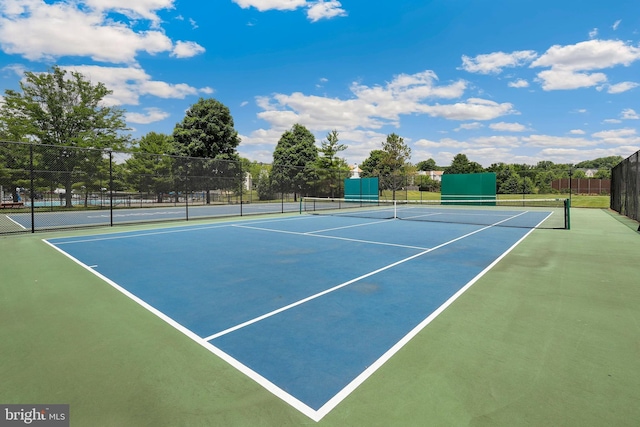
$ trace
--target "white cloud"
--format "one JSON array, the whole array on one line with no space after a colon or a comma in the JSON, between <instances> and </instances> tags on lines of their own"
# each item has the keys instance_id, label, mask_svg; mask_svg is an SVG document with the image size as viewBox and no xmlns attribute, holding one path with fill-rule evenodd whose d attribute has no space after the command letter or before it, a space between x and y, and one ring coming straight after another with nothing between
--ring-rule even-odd
<instances>
[{"instance_id":1,"label":"white cloud","mask_svg":"<svg viewBox=\"0 0 640 427\"><path fill-rule=\"evenodd\" d=\"M178 41L175 45L171 55L178 58L186 58L195 56L201 54L205 52L205 48L197 43L188 41L186 42L182 41Z\"/></svg>"},{"instance_id":2,"label":"white cloud","mask_svg":"<svg viewBox=\"0 0 640 427\"><path fill-rule=\"evenodd\" d=\"M593 159L597 158L622 155L624 157L632 154L640 148L632 146L621 146L619 147L605 149L601 148L595 148L583 150L572 148L549 148L541 150L538 154L541 160L555 159L554 163L576 163L588 159Z\"/></svg>"},{"instance_id":3,"label":"white cloud","mask_svg":"<svg viewBox=\"0 0 640 427\"><path fill-rule=\"evenodd\" d=\"M568 133L575 135L583 135L587 133L583 130L579 129L575 129L573 130L572 130Z\"/></svg>"},{"instance_id":4,"label":"white cloud","mask_svg":"<svg viewBox=\"0 0 640 427\"><path fill-rule=\"evenodd\" d=\"M592 74L576 72L572 70L556 69L551 69L540 72L537 79L542 85L543 90L547 91L556 90L568 90L596 86L607 81L606 75L602 73L592 73Z\"/></svg>"},{"instance_id":5,"label":"white cloud","mask_svg":"<svg viewBox=\"0 0 640 427\"><path fill-rule=\"evenodd\" d=\"M556 45L551 47L541 56L531 63L530 67L551 67L551 69L538 73L538 79L542 84L543 90L560 90L573 89L596 86L607 82L607 76L603 73L590 73L586 71L599 70L621 65L627 66L640 59L640 48L631 45L618 40L599 40L595 39L571 45L563 46ZM628 82L612 86L614 93L630 89Z\"/></svg>"},{"instance_id":6,"label":"white cloud","mask_svg":"<svg viewBox=\"0 0 640 427\"><path fill-rule=\"evenodd\" d=\"M622 119L629 120L636 120L640 119L640 115L634 110L629 108L622 111L621 114Z\"/></svg>"},{"instance_id":7,"label":"white cloud","mask_svg":"<svg viewBox=\"0 0 640 427\"><path fill-rule=\"evenodd\" d=\"M640 58L640 48L628 44L618 40L591 40L571 45L563 46L555 45L550 48L541 56L532 63L530 67L543 67L547 66L560 69L578 71L601 69L613 67L619 65L623 65L627 66Z\"/></svg>"},{"instance_id":8,"label":"white cloud","mask_svg":"<svg viewBox=\"0 0 640 427\"><path fill-rule=\"evenodd\" d=\"M599 139L598 143L604 143L610 145L623 147L622 146L640 145L640 136L637 135L636 129L630 128L621 128L623 129L608 130L599 132L592 134L593 137Z\"/></svg>"},{"instance_id":9,"label":"white cloud","mask_svg":"<svg viewBox=\"0 0 640 427\"><path fill-rule=\"evenodd\" d=\"M437 105L424 105L420 110L433 117L440 117L452 120L490 120L505 115L516 113L511 103L504 103L500 104L493 101L475 98L471 98L466 101L453 104Z\"/></svg>"},{"instance_id":10,"label":"white cloud","mask_svg":"<svg viewBox=\"0 0 640 427\"><path fill-rule=\"evenodd\" d=\"M602 73L585 73L584 71L607 68L619 65L627 66L640 58L640 49L626 44L620 41L606 40L593 40L566 46L553 46L543 55L531 64L531 67L551 66L551 70L542 71L537 76L542 82L544 90L572 89L595 86L607 81L606 75ZM629 84L622 84L613 86L614 91L629 90Z\"/></svg>"},{"instance_id":11,"label":"white cloud","mask_svg":"<svg viewBox=\"0 0 640 427\"><path fill-rule=\"evenodd\" d=\"M340 2L335 0L328 1L316 1L310 5L307 11L307 15L308 19L312 22L316 22L322 19L330 19L336 17L342 16L346 16L347 12L340 6L342 6Z\"/></svg>"},{"instance_id":12,"label":"white cloud","mask_svg":"<svg viewBox=\"0 0 640 427\"><path fill-rule=\"evenodd\" d=\"M89 0L84 0L81 2L99 12L112 11L120 13L132 19L144 19L152 21L156 23L160 21L156 11L174 8L174 0Z\"/></svg>"},{"instance_id":13,"label":"white cloud","mask_svg":"<svg viewBox=\"0 0 640 427\"><path fill-rule=\"evenodd\" d=\"M152 55L175 50L173 43L163 31L157 28L160 22L157 11L173 8L173 0L143 0L139 1L121 0L92 0L56 2L50 4L40 0L31 0L27 2L0 2L0 46L6 53L20 55L31 61L52 61L64 56L88 57L96 61L112 63L135 63L137 55L142 52ZM117 21L112 12L119 13L135 21ZM151 25L149 29L138 30L142 25L139 20L145 20ZM184 46L180 45L177 52L184 52Z\"/></svg>"},{"instance_id":14,"label":"white cloud","mask_svg":"<svg viewBox=\"0 0 640 427\"><path fill-rule=\"evenodd\" d=\"M22 78L27 70L27 69L24 65L20 64L11 64L2 68L3 73L4 72L8 72L12 74L14 74Z\"/></svg>"},{"instance_id":15,"label":"white cloud","mask_svg":"<svg viewBox=\"0 0 640 427\"><path fill-rule=\"evenodd\" d=\"M636 135L636 130L632 128L625 128L621 129L603 131L592 134L594 137L607 140L608 139L622 138L627 137L631 137Z\"/></svg>"},{"instance_id":16,"label":"white cloud","mask_svg":"<svg viewBox=\"0 0 640 427\"><path fill-rule=\"evenodd\" d=\"M523 132L527 130L527 127L519 123L513 123L499 122L497 123L493 123L489 125L490 128L497 131L514 132Z\"/></svg>"},{"instance_id":17,"label":"white cloud","mask_svg":"<svg viewBox=\"0 0 640 427\"><path fill-rule=\"evenodd\" d=\"M478 122L471 122L473 123L469 123L461 124L458 128L454 129L454 131L467 130L475 130L484 127L484 125Z\"/></svg>"},{"instance_id":18,"label":"white cloud","mask_svg":"<svg viewBox=\"0 0 640 427\"><path fill-rule=\"evenodd\" d=\"M597 145L596 142L585 138L571 137L535 134L522 138L522 142L531 147L584 147Z\"/></svg>"},{"instance_id":19,"label":"white cloud","mask_svg":"<svg viewBox=\"0 0 640 427\"><path fill-rule=\"evenodd\" d=\"M62 67L69 71L76 71L84 75L88 80L105 84L114 93L103 100L109 105L138 105L140 96L149 95L164 98L180 99L201 93L207 93L211 88L198 89L183 83L173 84L160 81L155 81L142 69L138 67L105 67L89 65L83 66Z\"/></svg>"},{"instance_id":20,"label":"white cloud","mask_svg":"<svg viewBox=\"0 0 640 427\"><path fill-rule=\"evenodd\" d=\"M306 5L306 0L233 0L233 2L237 4L242 8L248 8L253 7L260 11L277 10L293 10L297 9Z\"/></svg>"},{"instance_id":21,"label":"white cloud","mask_svg":"<svg viewBox=\"0 0 640 427\"><path fill-rule=\"evenodd\" d=\"M519 146L519 138L514 136L503 136L501 135L497 136L489 136L473 138L471 140L474 146L483 146L489 148L503 147L507 147L514 148Z\"/></svg>"},{"instance_id":22,"label":"white cloud","mask_svg":"<svg viewBox=\"0 0 640 427\"><path fill-rule=\"evenodd\" d=\"M268 122L277 129L286 129L296 122L300 122L312 130L325 130L335 128L339 130L378 129L386 125L399 125L400 115L423 114L444 117L454 117L458 120L481 120L493 118L512 111L512 104L498 104L492 101L474 99L451 105L429 105L427 101L433 99L449 99L459 97L464 93L466 82L461 80L445 85L437 85L437 76L431 70L411 75L401 74L385 85L367 86L360 83L353 83L350 88L353 96L348 99L306 95L297 91L291 94L275 94L270 97L256 97L256 104L265 111L259 113L258 117Z\"/></svg>"},{"instance_id":23,"label":"white cloud","mask_svg":"<svg viewBox=\"0 0 640 427\"><path fill-rule=\"evenodd\" d=\"M529 87L529 84L527 80L522 79L518 79L518 80L510 82L508 84L509 87L518 88L524 88Z\"/></svg>"},{"instance_id":24,"label":"white cloud","mask_svg":"<svg viewBox=\"0 0 640 427\"><path fill-rule=\"evenodd\" d=\"M280 138L282 136L283 130L273 129L257 129L249 135L240 135L241 141L241 145L244 146L250 145L253 146L260 146L262 145L275 146L277 142Z\"/></svg>"},{"instance_id":25,"label":"white cloud","mask_svg":"<svg viewBox=\"0 0 640 427\"><path fill-rule=\"evenodd\" d=\"M615 32L617 30L621 22L621 20L617 20L613 25L612 28Z\"/></svg>"},{"instance_id":26,"label":"white cloud","mask_svg":"<svg viewBox=\"0 0 640 427\"><path fill-rule=\"evenodd\" d=\"M632 82L626 81L628 82L623 82L609 86L607 92L611 94L616 94L625 92L639 86L639 84L638 83Z\"/></svg>"},{"instance_id":27,"label":"white cloud","mask_svg":"<svg viewBox=\"0 0 640 427\"><path fill-rule=\"evenodd\" d=\"M517 51L510 53L498 52L487 54L482 54L473 58L463 55L462 60L463 64L461 68L466 71L473 73L488 74L498 74L502 72L503 68L520 66L533 60L538 56L535 51L528 50L526 51Z\"/></svg>"},{"instance_id":28,"label":"white cloud","mask_svg":"<svg viewBox=\"0 0 640 427\"><path fill-rule=\"evenodd\" d=\"M450 138L444 138L436 141L425 139L421 139L415 142L414 146L418 147L429 148L438 148L443 149L443 148L459 150L460 149L466 149L472 147L471 143L467 141L461 141Z\"/></svg>"},{"instance_id":29,"label":"white cloud","mask_svg":"<svg viewBox=\"0 0 640 427\"><path fill-rule=\"evenodd\" d=\"M594 39L598 34L598 30L596 27L589 32L589 38Z\"/></svg>"},{"instance_id":30,"label":"white cloud","mask_svg":"<svg viewBox=\"0 0 640 427\"><path fill-rule=\"evenodd\" d=\"M254 8L261 12L270 10L289 11L295 10L301 8L307 8L307 18L312 22L316 22L323 19L329 19L342 16L346 16L347 12L343 9L340 1L336 0L319 0L315 1L301 0L232 0L242 8Z\"/></svg>"},{"instance_id":31,"label":"white cloud","mask_svg":"<svg viewBox=\"0 0 640 427\"><path fill-rule=\"evenodd\" d=\"M622 120L616 119L607 119L603 120L603 123L610 124L617 124L622 123Z\"/></svg>"},{"instance_id":32,"label":"white cloud","mask_svg":"<svg viewBox=\"0 0 640 427\"><path fill-rule=\"evenodd\" d=\"M170 116L170 114L157 108L146 108L144 113L140 113L130 112L126 113L126 119L128 123L144 124L148 124L164 120Z\"/></svg>"},{"instance_id":33,"label":"white cloud","mask_svg":"<svg viewBox=\"0 0 640 427\"><path fill-rule=\"evenodd\" d=\"M576 163L586 159L619 155L627 156L639 150L640 138L630 129L621 130L594 134L594 139L582 137L562 137L551 135L537 134L526 136L486 136L467 139L463 141L449 138L443 138L439 140L420 139L413 144L413 152L421 158L433 158L441 165L447 165L456 153L464 152L472 161L476 161L485 166L498 162L535 164L539 161L552 159L556 163ZM525 148L530 154L517 154L513 150L517 148ZM575 135L583 135L584 131L576 130ZM602 143L608 144L603 148Z\"/></svg>"}]
</instances>

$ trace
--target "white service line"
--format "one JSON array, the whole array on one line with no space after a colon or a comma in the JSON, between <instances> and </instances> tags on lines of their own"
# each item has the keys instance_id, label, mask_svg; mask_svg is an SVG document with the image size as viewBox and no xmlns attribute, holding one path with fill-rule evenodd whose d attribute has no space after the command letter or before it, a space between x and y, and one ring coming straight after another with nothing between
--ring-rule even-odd
<instances>
[{"instance_id":1,"label":"white service line","mask_svg":"<svg viewBox=\"0 0 640 427\"><path fill-rule=\"evenodd\" d=\"M361 243L376 245L396 247L420 250L424 250L429 248L397 244L372 241L349 238L340 237L336 236L330 236L324 235L312 234L308 232L297 232L265 228L240 225L233 225L233 227L251 229L262 231L285 234L304 236L328 239L338 240Z\"/></svg>"},{"instance_id":2,"label":"white service line","mask_svg":"<svg viewBox=\"0 0 640 427\"><path fill-rule=\"evenodd\" d=\"M257 322L273 316L305 303L311 301L349 285L414 259L465 238L485 230L499 224L499 223L487 226L451 240L434 247L430 248L406 258L383 267L318 293L250 320L240 324L204 338L207 342L214 339L243 328ZM293 233L297 235L302 233ZM315 236L318 237L326 237L324 236Z\"/></svg>"}]
</instances>

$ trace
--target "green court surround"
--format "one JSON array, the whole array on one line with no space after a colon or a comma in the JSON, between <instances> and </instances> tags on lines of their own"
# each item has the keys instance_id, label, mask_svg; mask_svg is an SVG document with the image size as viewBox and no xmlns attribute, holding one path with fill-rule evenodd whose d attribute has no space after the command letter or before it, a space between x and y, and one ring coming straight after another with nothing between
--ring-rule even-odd
<instances>
[{"instance_id":1,"label":"green court surround","mask_svg":"<svg viewBox=\"0 0 640 427\"><path fill-rule=\"evenodd\" d=\"M609 212L597 209L572 209L572 230L536 230L319 423L315 423L170 326L40 240L72 233L54 233L0 237L0 403L70 403L71 426L291 426L308 425L331 426L635 426L640 424L640 265L639 260L640 234ZM96 228L73 234L96 234ZM104 229L105 233L133 227Z\"/></svg>"}]
</instances>

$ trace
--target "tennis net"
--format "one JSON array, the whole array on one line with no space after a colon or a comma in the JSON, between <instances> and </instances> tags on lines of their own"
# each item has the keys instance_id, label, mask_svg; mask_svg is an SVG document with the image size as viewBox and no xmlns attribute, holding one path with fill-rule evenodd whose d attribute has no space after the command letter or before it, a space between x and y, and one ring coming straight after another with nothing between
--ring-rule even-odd
<instances>
[{"instance_id":1,"label":"tennis net","mask_svg":"<svg viewBox=\"0 0 640 427\"><path fill-rule=\"evenodd\" d=\"M570 229L570 204L568 199L514 199L474 200L382 200L375 201L347 199L306 197L301 200L300 213L381 219L398 219L405 220L472 224L476 225L529 228Z\"/></svg>"}]
</instances>

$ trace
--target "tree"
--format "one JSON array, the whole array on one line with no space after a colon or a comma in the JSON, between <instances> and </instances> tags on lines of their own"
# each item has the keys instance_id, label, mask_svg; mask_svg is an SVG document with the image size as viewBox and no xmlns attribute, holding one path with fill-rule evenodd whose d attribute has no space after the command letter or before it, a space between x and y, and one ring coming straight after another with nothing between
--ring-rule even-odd
<instances>
[{"instance_id":1,"label":"tree","mask_svg":"<svg viewBox=\"0 0 640 427\"><path fill-rule=\"evenodd\" d=\"M316 169L314 167L318 158L318 150L315 144L315 138L311 132L304 126L299 124L294 124L292 128L284 132L277 144L273 156L274 160L270 177L274 190L284 193L289 191L294 193L294 200L297 200L297 195L305 193L310 187L309 183L317 179Z\"/></svg>"},{"instance_id":2,"label":"tree","mask_svg":"<svg viewBox=\"0 0 640 427\"><path fill-rule=\"evenodd\" d=\"M420 171L432 171L439 170L439 169L434 159L430 158L430 159L423 161L421 161L416 164L416 168Z\"/></svg>"},{"instance_id":3,"label":"tree","mask_svg":"<svg viewBox=\"0 0 640 427\"><path fill-rule=\"evenodd\" d=\"M229 109L222 103L212 98L205 99L201 98L187 110L185 118L175 126L173 133L175 144L175 154L182 156L212 159L216 161L205 161L183 162L178 173L187 183L191 182L191 186L200 186L206 192L206 203L210 203L210 187L216 187L221 190L237 189L241 185L242 177L239 154L235 150L241 141L234 127L234 122Z\"/></svg>"},{"instance_id":4,"label":"tree","mask_svg":"<svg viewBox=\"0 0 640 427\"><path fill-rule=\"evenodd\" d=\"M584 170L579 170L579 169L573 171L572 176L573 179L585 179L587 178L586 173Z\"/></svg>"},{"instance_id":5,"label":"tree","mask_svg":"<svg viewBox=\"0 0 640 427\"><path fill-rule=\"evenodd\" d=\"M220 102L212 98L204 99L202 98L188 109L183 120L175 126L173 133L176 149L176 154L189 157L210 158L217 158L223 154L230 158L236 156L236 148L240 142L237 132L234 128L234 122L229 109Z\"/></svg>"},{"instance_id":6,"label":"tree","mask_svg":"<svg viewBox=\"0 0 640 427\"><path fill-rule=\"evenodd\" d=\"M586 161L581 162L575 165L576 168L601 169L611 169L624 159L620 156L609 156L607 157L597 158L597 159Z\"/></svg>"},{"instance_id":7,"label":"tree","mask_svg":"<svg viewBox=\"0 0 640 427\"><path fill-rule=\"evenodd\" d=\"M600 169L594 174L594 178L597 179L611 179L611 169Z\"/></svg>"},{"instance_id":8,"label":"tree","mask_svg":"<svg viewBox=\"0 0 640 427\"><path fill-rule=\"evenodd\" d=\"M465 154L457 154L452 161L451 165L445 169L444 174L461 174L476 173L480 173L484 172L484 168L478 163L469 161L469 160Z\"/></svg>"},{"instance_id":9,"label":"tree","mask_svg":"<svg viewBox=\"0 0 640 427\"><path fill-rule=\"evenodd\" d=\"M154 132L150 132L137 141L137 146L131 158L127 159L126 163L129 178L128 181L140 192L152 192L156 194L158 203L163 201L163 194L170 192L173 182L171 175L172 167L172 158L165 154L173 151L174 144L173 138L169 135Z\"/></svg>"},{"instance_id":10,"label":"tree","mask_svg":"<svg viewBox=\"0 0 640 427\"><path fill-rule=\"evenodd\" d=\"M338 143L338 131L332 130L327 136L326 140L321 142L320 155L318 158L318 172L320 179L321 186L328 188L319 189L319 192L335 197L335 192L340 186L340 179L342 175L347 176L348 166L345 160L340 158L336 157L338 153L347 149L346 145Z\"/></svg>"},{"instance_id":11,"label":"tree","mask_svg":"<svg viewBox=\"0 0 640 427\"><path fill-rule=\"evenodd\" d=\"M411 150L405 142L403 138L392 132L386 139L382 146L383 155L382 162L383 169L388 172L384 175L385 181L384 187L391 189L393 193L393 198L395 201L395 191L406 184L406 170L411 153Z\"/></svg>"},{"instance_id":12,"label":"tree","mask_svg":"<svg viewBox=\"0 0 640 427\"><path fill-rule=\"evenodd\" d=\"M0 110L0 119L3 131L17 139L25 139L59 147L49 152L50 156L37 167L57 174L66 191L66 207L72 207L72 197L73 173L84 172L83 166L89 165L93 168L104 159L100 150L82 150L83 148L118 149L125 146L130 137L121 133L127 130L124 118L124 109L106 106L101 101L112 92L102 83L93 84L78 72L68 72L54 66L49 72L41 73L25 72L24 78L20 83L21 92L10 90L5 91L4 102Z\"/></svg>"},{"instance_id":13,"label":"tree","mask_svg":"<svg viewBox=\"0 0 640 427\"><path fill-rule=\"evenodd\" d=\"M383 169L382 160L384 153L382 150L372 150L367 158L361 163L360 168L362 170L361 177L374 177L379 176L379 172Z\"/></svg>"}]
</instances>

